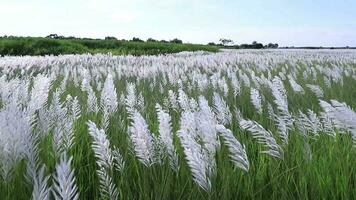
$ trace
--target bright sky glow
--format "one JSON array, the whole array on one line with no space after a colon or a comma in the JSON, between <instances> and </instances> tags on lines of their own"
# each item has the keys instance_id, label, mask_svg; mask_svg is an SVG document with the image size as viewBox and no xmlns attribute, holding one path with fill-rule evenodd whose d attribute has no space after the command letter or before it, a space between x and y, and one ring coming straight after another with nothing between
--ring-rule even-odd
<instances>
[{"instance_id":1,"label":"bright sky glow","mask_svg":"<svg viewBox=\"0 0 356 200\"><path fill-rule=\"evenodd\" d=\"M186 42L199 43L216 42L221 38L230 38L237 44L250 43L255 40L264 43L272 42L278 43L282 46L356 46L356 0L350 0L252 0L248 1L240 0L125 0L0 0L0 35L35 36L45 36L52 33L69 36L103 38L107 36L129 39L136 37L144 39L151 37L157 39L168 39L178 38Z\"/></svg>"}]
</instances>

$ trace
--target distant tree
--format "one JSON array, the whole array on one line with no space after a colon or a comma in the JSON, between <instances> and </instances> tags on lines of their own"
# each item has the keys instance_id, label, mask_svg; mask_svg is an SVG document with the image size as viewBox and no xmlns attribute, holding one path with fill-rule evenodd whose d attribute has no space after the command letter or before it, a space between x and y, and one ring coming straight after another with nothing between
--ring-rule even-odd
<instances>
[{"instance_id":1,"label":"distant tree","mask_svg":"<svg viewBox=\"0 0 356 200\"><path fill-rule=\"evenodd\" d=\"M107 36L106 35L105 40L117 40L117 38L112 36Z\"/></svg>"},{"instance_id":2,"label":"distant tree","mask_svg":"<svg viewBox=\"0 0 356 200\"><path fill-rule=\"evenodd\" d=\"M156 42L158 41L152 38L148 38L147 41L148 42Z\"/></svg>"},{"instance_id":3,"label":"distant tree","mask_svg":"<svg viewBox=\"0 0 356 200\"><path fill-rule=\"evenodd\" d=\"M278 44L277 43L273 44L274 43L270 43L265 47L270 48L278 48Z\"/></svg>"},{"instance_id":4,"label":"distant tree","mask_svg":"<svg viewBox=\"0 0 356 200\"><path fill-rule=\"evenodd\" d=\"M135 37L134 38L133 36L132 41L137 42L145 42L139 38Z\"/></svg>"},{"instance_id":5,"label":"distant tree","mask_svg":"<svg viewBox=\"0 0 356 200\"><path fill-rule=\"evenodd\" d=\"M47 36L46 37L46 38L50 38L55 39L59 38L58 34L51 34Z\"/></svg>"},{"instance_id":6,"label":"distant tree","mask_svg":"<svg viewBox=\"0 0 356 200\"><path fill-rule=\"evenodd\" d=\"M240 48L245 49L246 49L251 45L246 44L242 44L241 43Z\"/></svg>"},{"instance_id":7,"label":"distant tree","mask_svg":"<svg viewBox=\"0 0 356 200\"><path fill-rule=\"evenodd\" d=\"M73 36L70 36L65 38L66 39L78 39Z\"/></svg>"},{"instance_id":8,"label":"distant tree","mask_svg":"<svg viewBox=\"0 0 356 200\"><path fill-rule=\"evenodd\" d=\"M222 45L227 45L235 43L232 41L234 40L228 39L220 38L222 39L219 40Z\"/></svg>"},{"instance_id":9,"label":"distant tree","mask_svg":"<svg viewBox=\"0 0 356 200\"><path fill-rule=\"evenodd\" d=\"M66 37L56 34L51 34L47 36L46 37L46 38L59 39L63 39Z\"/></svg>"},{"instance_id":10,"label":"distant tree","mask_svg":"<svg viewBox=\"0 0 356 200\"><path fill-rule=\"evenodd\" d=\"M214 45L217 45L213 42L209 42L208 45L216 46Z\"/></svg>"},{"instance_id":11,"label":"distant tree","mask_svg":"<svg viewBox=\"0 0 356 200\"><path fill-rule=\"evenodd\" d=\"M165 43L170 43L168 41L164 40L160 40L160 42Z\"/></svg>"},{"instance_id":12,"label":"distant tree","mask_svg":"<svg viewBox=\"0 0 356 200\"><path fill-rule=\"evenodd\" d=\"M52 38L57 37L57 34L51 34L49 35L48 35L44 38Z\"/></svg>"},{"instance_id":13,"label":"distant tree","mask_svg":"<svg viewBox=\"0 0 356 200\"><path fill-rule=\"evenodd\" d=\"M172 40L171 39L170 43L182 44L183 43L182 40L176 38Z\"/></svg>"},{"instance_id":14,"label":"distant tree","mask_svg":"<svg viewBox=\"0 0 356 200\"><path fill-rule=\"evenodd\" d=\"M255 41L253 41L251 46L250 44L250 48L255 49L262 49L264 47L262 43L259 43Z\"/></svg>"}]
</instances>

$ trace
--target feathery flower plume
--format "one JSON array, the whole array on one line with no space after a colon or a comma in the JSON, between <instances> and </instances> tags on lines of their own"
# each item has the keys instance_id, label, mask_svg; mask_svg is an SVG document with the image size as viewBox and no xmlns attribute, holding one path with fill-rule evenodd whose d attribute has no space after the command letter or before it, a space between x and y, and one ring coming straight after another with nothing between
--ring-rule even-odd
<instances>
[{"instance_id":1,"label":"feathery flower plume","mask_svg":"<svg viewBox=\"0 0 356 200\"><path fill-rule=\"evenodd\" d=\"M214 92L213 97L213 108L216 115L216 117L219 123L224 125L229 124L231 123L232 119L232 115L229 108L226 103L218 93Z\"/></svg>"},{"instance_id":2,"label":"feathery flower plume","mask_svg":"<svg viewBox=\"0 0 356 200\"><path fill-rule=\"evenodd\" d=\"M336 133L334 129L334 126L331 118L324 112L320 112L320 118L322 126L323 132L334 138L336 137Z\"/></svg>"},{"instance_id":3,"label":"feathery flower plume","mask_svg":"<svg viewBox=\"0 0 356 200\"><path fill-rule=\"evenodd\" d=\"M53 195L56 200L76 200L80 197L77 191L77 187L75 183L75 176L74 172L71 168L71 166L72 157L71 156L68 160L65 153L61 155L59 163L56 166L56 173L54 177Z\"/></svg>"},{"instance_id":4,"label":"feathery flower plume","mask_svg":"<svg viewBox=\"0 0 356 200\"><path fill-rule=\"evenodd\" d=\"M177 96L175 92L171 90L169 90L168 93L168 100L169 104L172 109L176 110L178 109L178 105Z\"/></svg>"},{"instance_id":5,"label":"feathery flower plume","mask_svg":"<svg viewBox=\"0 0 356 200\"><path fill-rule=\"evenodd\" d=\"M125 162L118 148L115 147L112 152L113 154L113 158L115 162L115 169L118 171L122 171L125 165Z\"/></svg>"},{"instance_id":6,"label":"feathery flower plume","mask_svg":"<svg viewBox=\"0 0 356 200\"><path fill-rule=\"evenodd\" d=\"M94 150L97 165L98 165L97 173L99 177L100 185L100 190L103 198L108 198L113 200L118 198L118 192L116 187L112 179L113 173L114 162L112 152L110 148L110 144L103 129L98 129L95 123L88 121L87 124L89 128L89 133L93 139L92 149Z\"/></svg>"},{"instance_id":7,"label":"feathery flower plume","mask_svg":"<svg viewBox=\"0 0 356 200\"><path fill-rule=\"evenodd\" d=\"M283 153L284 155L282 148L278 145L271 132L264 129L261 125L254 121L242 119L239 123L241 128L248 131L252 134L252 137L256 139L258 143L262 144L267 149L261 152L265 153L270 155L274 157L281 158L283 159Z\"/></svg>"},{"instance_id":8,"label":"feathery flower plume","mask_svg":"<svg viewBox=\"0 0 356 200\"><path fill-rule=\"evenodd\" d=\"M322 100L319 100L319 103L323 110L336 126L338 128L344 129L348 130L351 134L355 147L356 145L356 112L354 111L348 106L344 103L341 103L335 100L331 100L331 104L328 103Z\"/></svg>"},{"instance_id":9,"label":"feathery flower plume","mask_svg":"<svg viewBox=\"0 0 356 200\"><path fill-rule=\"evenodd\" d=\"M288 128L284 120L279 117L280 116L275 116L275 123L276 123L279 135L282 140L284 144L288 144Z\"/></svg>"},{"instance_id":10,"label":"feathery flower plume","mask_svg":"<svg viewBox=\"0 0 356 200\"><path fill-rule=\"evenodd\" d=\"M316 85L308 84L306 84L306 87L314 93L318 98L322 98L324 95L324 93L320 86Z\"/></svg>"},{"instance_id":11,"label":"feathery flower plume","mask_svg":"<svg viewBox=\"0 0 356 200\"><path fill-rule=\"evenodd\" d=\"M5 107L0 110L0 165L0 173L5 181L10 180L12 170L15 164L19 162L24 156L26 149L24 145L28 142L27 137L31 132L31 128L28 117L24 111L23 112L15 100L5 105Z\"/></svg>"},{"instance_id":12,"label":"feathery flower plume","mask_svg":"<svg viewBox=\"0 0 356 200\"><path fill-rule=\"evenodd\" d=\"M304 94L304 90L302 86L297 83L293 78L292 76L289 76L288 79L292 89L293 89L294 92Z\"/></svg>"},{"instance_id":13,"label":"feathery flower plume","mask_svg":"<svg viewBox=\"0 0 356 200\"><path fill-rule=\"evenodd\" d=\"M208 104L208 101L203 96L199 96L199 110L195 114L197 124L196 126L198 130L198 134L203 143L202 146L203 147L205 151L204 150L205 155L208 160L208 176L212 176L216 174L216 164L215 157L217 149L220 148L220 142L218 139L218 137L215 125L217 124L217 122L211 109Z\"/></svg>"},{"instance_id":14,"label":"feathery flower plume","mask_svg":"<svg viewBox=\"0 0 356 200\"><path fill-rule=\"evenodd\" d=\"M33 87L31 91L31 96L28 108L29 115L32 115L35 111L39 109L47 102L48 94L51 82L50 79L44 76L40 75L39 75L35 78Z\"/></svg>"},{"instance_id":15,"label":"feathery flower plume","mask_svg":"<svg viewBox=\"0 0 356 200\"><path fill-rule=\"evenodd\" d=\"M178 159L179 161L178 156L174 147L173 142L173 133L171 125L171 118L169 114L163 110L161 106L158 104L156 104L156 109L158 117L159 123L159 127L160 139L164 144L166 148L166 150L170 160L170 165L173 170L177 171L179 168Z\"/></svg>"},{"instance_id":16,"label":"feathery flower plume","mask_svg":"<svg viewBox=\"0 0 356 200\"><path fill-rule=\"evenodd\" d=\"M48 185L48 181L50 177L49 175L47 176L45 176L45 166L42 166L38 171L36 174L35 178L33 180L33 185L32 200L48 200L51 189Z\"/></svg>"},{"instance_id":17,"label":"feathery flower plume","mask_svg":"<svg viewBox=\"0 0 356 200\"><path fill-rule=\"evenodd\" d=\"M88 112L92 112L97 113L99 110L98 105L97 98L93 89L91 86L88 86L87 93L88 97L87 100L87 104Z\"/></svg>"},{"instance_id":18,"label":"feathery flower plume","mask_svg":"<svg viewBox=\"0 0 356 200\"><path fill-rule=\"evenodd\" d=\"M292 128L293 126L293 119L290 113L289 114L287 95L286 91L284 87L283 83L279 77L275 77L272 82L270 86L274 97L274 103L277 105L278 115L275 116L274 119L277 124L277 126L280 130L280 134L285 142L289 141L288 140L288 130ZM278 122L283 119L283 122ZM287 129L284 128L286 127Z\"/></svg>"},{"instance_id":19,"label":"feathery flower plume","mask_svg":"<svg viewBox=\"0 0 356 200\"><path fill-rule=\"evenodd\" d=\"M74 121L80 118L81 114L81 110L79 102L76 96L75 96L73 100L72 99L70 114L71 112L71 116L73 120Z\"/></svg>"},{"instance_id":20,"label":"feathery flower plume","mask_svg":"<svg viewBox=\"0 0 356 200\"><path fill-rule=\"evenodd\" d=\"M131 117L132 121L129 128L129 135L135 151L136 155L141 162L146 166L150 166L155 163L155 140L148 128L148 126L145 120L140 113L136 110L134 110Z\"/></svg>"},{"instance_id":21,"label":"feathery flower plume","mask_svg":"<svg viewBox=\"0 0 356 200\"><path fill-rule=\"evenodd\" d=\"M240 94L240 89L241 91L240 86L240 84L236 76L237 75L232 75L231 78L231 85L233 90L233 94L236 96Z\"/></svg>"},{"instance_id":22,"label":"feathery flower plume","mask_svg":"<svg viewBox=\"0 0 356 200\"><path fill-rule=\"evenodd\" d=\"M225 128L223 125L218 125L216 126L217 130L224 139L224 143L228 148L230 152L230 158L233 163L238 167L246 171L250 170L249 169L249 163L245 149L245 147L241 145L239 141L235 138L230 130Z\"/></svg>"},{"instance_id":23,"label":"feathery flower plume","mask_svg":"<svg viewBox=\"0 0 356 200\"><path fill-rule=\"evenodd\" d=\"M126 88L127 94L125 100L126 110L127 110L129 114L133 114L134 112L137 100L136 93L136 89L134 84L132 83L127 83L127 87Z\"/></svg>"},{"instance_id":24,"label":"feathery flower plume","mask_svg":"<svg viewBox=\"0 0 356 200\"><path fill-rule=\"evenodd\" d=\"M179 89L178 92L178 101L180 106L183 111L189 111L190 109L190 104L189 99L185 92L181 89Z\"/></svg>"},{"instance_id":25,"label":"feathery flower plume","mask_svg":"<svg viewBox=\"0 0 356 200\"><path fill-rule=\"evenodd\" d=\"M251 102L254 106L259 114L262 114L262 100L260 92L257 89L251 88L250 94Z\"/></svg>"},{"instance_id":26,"label":"feathery flower plume","mask_svg":"<svg viewBox=\"0 0 356 200\"><path fill-rule=\"evenodd\" d=\"M182 113L181 120L181 127L178 133L181 143L184 149L185 156L192 173L193 179L197 184L205 190L208 191L211 189L211 184L210 180L208 176L208 161L204 153L202 148L195 139L196 133L196 127L195 123L194 114L188 111Z\"/></svg>"},{"instance_id":27,"label":"feathery flower plume","mask_svg":"<svg viewBox=\"0 0 356 200\"><path fill-rule=\"evenodd\" d=\"M112 75L110 74L109 73L104 83L104 86L101 92L101 97L100 102L101 108L107 110L110 114L116 111L118 105L117 98L116 89L114 85Z\"/></svg>"}]
</instances>

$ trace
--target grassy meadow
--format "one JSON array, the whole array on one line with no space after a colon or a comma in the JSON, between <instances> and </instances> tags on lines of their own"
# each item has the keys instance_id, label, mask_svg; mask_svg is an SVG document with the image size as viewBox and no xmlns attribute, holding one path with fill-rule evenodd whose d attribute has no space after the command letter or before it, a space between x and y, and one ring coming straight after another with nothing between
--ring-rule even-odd
<instances>
[{"instance_id":1,"label":"grassy meadow","mask_svg":"<svg viewBox=\"0 0 356 200\"><path fill-rule=\"evenodd\" d=\"M250 50L228 51L215 53L191 52L153 56L117 56L109 54L46 56L3 56L0 60L0 199L232 199L356 199L356 121L356 51L338 50ZM150 43L122 43L123 48L134 49L150 49ZM184 46L174 45L163 51L171 53ZM73 43L73 50L82 44ZM165 49L167 44L151 44L160 45ZM37 52L29 55L42 55Z\"/></svg>"}]
</instances>

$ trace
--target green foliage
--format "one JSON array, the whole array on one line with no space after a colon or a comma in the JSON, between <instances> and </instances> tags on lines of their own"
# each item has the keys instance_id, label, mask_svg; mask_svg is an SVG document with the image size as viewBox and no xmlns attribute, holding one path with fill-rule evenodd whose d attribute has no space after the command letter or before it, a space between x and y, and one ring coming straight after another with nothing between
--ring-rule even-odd
<instances>
[{"instance_id":1,"label":"green foliage","mask_svg":"<svg viewBox=\"0 0 356 200\"><path fill-rule=\"evenodd\" d=\"M162 41L159 42L150 38L147 42L145 42L138 38L133 38L133 41L118 40L113 37L107 37L103 40L99 39L80 39L72 37L66 38L59 38L57 35L45 38L23 37L6 37L0 38L0 55L14 55L18 56L23 55L51 55L72 54L95 53L106 53L110 52L115 55L154 55L172 53L177 53L183 51L198 51L200 50L214 52L218 51L217 47L207 45L187 44L183 44L181 40L175 39L170 42Z\"/></svg>"},{"instance_id":2,"label":"green foliage","mask_svg":"<svg viewBox=\"0 0 356 200\"><path fill-rule=\"evenodd\" d=\"M181 44L184 42L181 40L176 38L170 41L172 43Z\"/></svg>"}]
</instances>

